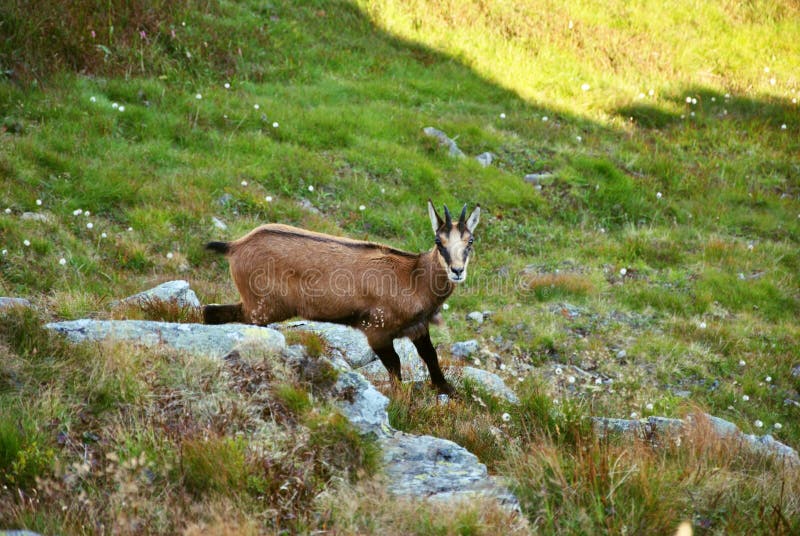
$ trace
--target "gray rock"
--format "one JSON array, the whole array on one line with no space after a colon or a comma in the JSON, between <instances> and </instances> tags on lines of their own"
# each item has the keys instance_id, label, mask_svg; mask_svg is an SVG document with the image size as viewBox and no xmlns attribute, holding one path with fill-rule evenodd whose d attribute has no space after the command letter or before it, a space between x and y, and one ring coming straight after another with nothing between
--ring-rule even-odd
<instances>
[{"instance_id":1,"label":"gray rock","mask_svg":"<svg viewBox=\"0 0 800 536\"><path fill-rule=\"evenodd\" d=\"M476 159L482 167L487 167L491 165L495 157L494 153L489 152L485 152L475 157Z\"/></svg>"},{"instance_id":2,"label":"gray rock","mask_svg":"<svg viewBox=\"0 0 800 536\"><path fill-rule=\"evenodd\" d=\"M519 404L519 400L517 396L504 382L499 376L494 373L472 367L462 367L461 372L462 378L471 380L478 384L491 394L499 398L503 398L513 404Z\"/></svg>"},{"instance_id":3,"label":"gray rock","mask_svg":"<svg viewBox=\"0 0 800 536\"><path fill-rule=\"evenodd\" d=\"M51 214L38 212L25 212L21 214L20 219L28 221L35 221L49 224L54 223L55 219Z\"/></svg>"},{"instance_id":4,"label":"gray rock","mask_svg":"<svg viewBox=\"0 0 800 536\"><path fill-rule=\"evenodd\" d=\"M0 536L42 536L38 533L27 530L0 530Z\"/></svg>"},{"instance_id":5,"label":"gray rock","mask_svg":"<svg viewBox=\"0 0 800 536\"><path fill-rule=\"evenodd\" d=\"M228 226L220 219L216 217L212 217L211 221L213 225L216 229L223 230L223 231L228 229Z\"/></svg>"},{"instance_id":6,"label":"gray rock","mask_svg":"<svg viewBox=\"0 0 800 536\"><path fill-rule=\"evenodd\" d=\"M545 182L553 177L553 174L549 173L534 173L530 174L526 174L524 177L524 181L535 186L541 186Z\"/></svg>"},{"instance_id":7,"label":"gray rock","mask_svg":"<svg viewBox=\"0 0 800 536\"><path fill-rule=\"evenodd\" d=\"M724 438L737 436L740 432L738 426L724 419L707 414L703 414L711 426L712 431L718 436Z\"/></svg>"},{"instance_id":8,"label":"gray rock","mask_svg":"<svg viewBox=\"0 0 800 536\"><path fill-rule=\"evenodd\" d=\"M388 437L393 432L388 422L388 414L386 410L390 401L360 374L350 371L340 373L333 391L338 398L337 405L343 414L364 434L373 434L378 437Z\"/></svg>"},{"instance_id":9,"label":"gray rock","mask_svg":"<svg viewBox=\"0 0 800 536\"><path fill-rule=\"evenodd\" d=\"M218 198L217 203L220 205L224 206L228 205L232 200L233 202L233 197L232 195L228 193L224 193L223 195Z\"/></svg>"},{"instance_id":10,"label":"gray rock","mask_svg":"<svg viewBox=\"0 0 800 536\"><path fill-rule=\"evenodd\" d=\"M311 201L305 198L301 198L299 202L300 206L305 210L312 213L318 215L322 212L316 207L315 207Z\"/></svg>"},{"instance_id":11,"label":"gray rock","mask_svg":"<svg viewBox=\"0 0 800 536\"><path fill-rule=\"evenodd\" d=\"M798 364L793 367L791 371L791 376L796 378L800 377L800 364Z\"/></svg>"},{"instance_id":12,"label":"gray rock","mask_svg":"<svg viewBox=\"0 0 800 536\"><path fill-rule=\"evenodd\" d=\"M448 149L448 154L453 157L462 158L466 156L458 147L455 141L447 136L445 133L433 127L426 127L422 130L427 136L435 138L439 141L440 145L446 146Z\"/></svg>"},{"instance_id":13,"label":"gray rock","mask_svg":"<svg viewBox=\"0 0 800 536\"><path fill-rule=\"evenodd\" d=\"M467 341L459 342L454 343L451 347L451 354L456 357L465 358L479 351L479 344L477 340L472 339Z\"/></svg>"},{"instance_id":14,"label":"gray rock","mask_svg":"<svg viewBox=\"0 0 800 536\"><path fill-rule=\"evenodd\" d=\"M478 311L474 311L469 313L468 313L466 317L469 321L475 322L477 324L482 324L484 320L484 316L482 312Z\"/></svg>"},{"instance_id":15,"label":"gray rock","mask_svg":"<svg viewBox=\"0 0 800 536\"><path fill-rule=\"evenodd\" d=\"M294 330L309 331L317 334L324 338L327 344L339 352L350 367L357 369L379 358L369 346L366 337L361 331L344 325L322 322L302 320L293 322L269 325L271 328L283 330Z\"/></svg>"},{"instance_id":16,"label":"gray rock","mask_svg":"<svg viewBox=\"0 0 800 536\"><path fill-rule=\"evenodd\" d=\"M286 348L285 338L282 333L270 328L239 324L210 325L173 323L138 320L101 320L84 319L72 321L49 323L45 327L66 335L72 342L115 340L126 341L149 347L164 345L193 354L221 358L228 354L239 345L244 343L257 342L267 350L279 352Z\"/></svg>"},{"instance_id":17,"label":"gray rock","mask_svg":"<svg viewBox=\"0 0 800 536\"><path fill-rule=\"evenodd\" d=\"M27 299L14 297L0 297L0 310L8 308L17 307L24 307L31 308L31 303Z\"/></svg>"},{"instance_id":18,"label":"gray rock","mask_svg":"<svg viewBox=\"0 0 800 536\"><path fill-rule=\"evenodd\" d=\"M612 418L600 417L592 417L592 421L595 432L598 436L603 437L609 434L619 434L640 433L642 424L640 421L636 420Z\"/></svg>"},{"instance_id":19,"label":"gray rock","mask_svg":"<svg viewBox=\"0 0 800 536\"><path fill-rule=\"evenodd\" d=\"M121 300L121 303L142 304L150 301L157 300L165 302L172 302L181 307L198 307L201 305L199 300L187 281L183 280L174 280L159 285L153 288L128 297Z\"/></svg>"}]
</instances>

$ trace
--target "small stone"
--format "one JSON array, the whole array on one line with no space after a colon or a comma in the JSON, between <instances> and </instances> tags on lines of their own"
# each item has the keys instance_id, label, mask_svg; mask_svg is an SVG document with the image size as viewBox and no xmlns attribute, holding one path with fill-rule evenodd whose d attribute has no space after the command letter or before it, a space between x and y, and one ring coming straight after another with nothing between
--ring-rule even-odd
<instances>
[{"instance_id":1,"label":"small stone","mask_svg":"<svg viewBox=\"0 0 800 536\"><path fill-rule=\"evenodd\" d=\"M53 223L54 219L50 214L44 213L28 212L24 212L20 217L20 219L28 221L35 221L43 223Z\"/></svg>"},{"instance_id":2,"label":"small stone","mask_svg":"<svg viewBox=\"0 0 800 536\"><path fill-rule=\"evenodd\" d=\"M553 174L549 173L532 173L524 175L524 181L532 185L537 186L541 185L545 181L553 177Z\"/></svg>"},{"instance_id":3,"label":"small stone","mask_svg":"<svg viewBox=\"0 0 800 536\"><path fill-rule=\"evenodd\" d=\"M494 154L490 152L485 152L475 157L479 164L483 167L489 167L492 163L494 158Z\"/></svg>"},{"instance_id":4,"label":"small stone","mask_svg":"<svg viewBox=\"0 0 800 536\"><path fill-rule=\"evenodd\" d=\"M456 357L464 358L470 356L475 353L479 350L479 344L477 340L472 339L467 341L459 342L454 343L451 347L451 354Z\"/></svg>"},{"instance_id":5,"label":"small stone","mask_svg":"<svg viewBox=\"0 0 800 536\"><path fill-rule=\"evenodd\" d=\"M624 349L617 352L616 357L619 359L624 359L627 355L626 349L625 351Z\"/></svg>"},{"instance_id":6,"label":"small stone","mask_svg":"<svg viewBox=\"0 0 800 536\"><path fill-rule=\"evenodd\" d=\"M220 230L226 230L229 228L228 227L223 221L216 217L212 217L212 222L214 227Z\"/></svg>"},{"instance_id":7,"label":"small stone","mask_svg":"<svg viewBox=\"0 0 800 536\"><path fill-rule=\"evenodd\" d=\"M482 324L484 320L484 316L482 312L478 311L474 311L469 313L468 312L467 317L466 317L468 321L471 321L477 324Z\"/></svg>"}]
</instances>

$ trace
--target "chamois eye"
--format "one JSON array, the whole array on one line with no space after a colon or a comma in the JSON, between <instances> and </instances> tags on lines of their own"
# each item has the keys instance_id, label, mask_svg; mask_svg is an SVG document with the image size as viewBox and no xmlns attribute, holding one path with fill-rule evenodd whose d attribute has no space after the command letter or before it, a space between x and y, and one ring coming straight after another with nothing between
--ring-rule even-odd
<instances>
[{"instance_id":1,"label":"chamois eye","mask_svg":"<svg viewBox=\"0 0 800 536\"><path fill-rule=\"evenodd\" d=\"M441 239L438 237L435 238L435 243L437 246L441 246L442 244Z\"/></svg>"},{"instance_id":2,"label":"chamois eye","mask_svg":"<svg viewBox=\"0 0 800 536\"><path fill-rule=\"evenodd\" d=\"M474 240L471 236L468 241L468 244L471 245L472 245Z\"/></svg>"}]
</instances>

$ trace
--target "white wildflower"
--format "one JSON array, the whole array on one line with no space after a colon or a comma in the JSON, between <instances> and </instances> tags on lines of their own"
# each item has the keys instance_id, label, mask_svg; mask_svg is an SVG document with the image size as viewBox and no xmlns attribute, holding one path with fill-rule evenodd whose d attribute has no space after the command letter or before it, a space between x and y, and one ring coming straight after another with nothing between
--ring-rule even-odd
<instances>
[{"instance_id":1,"label":"white wildflower","mask_svg":"<svg viewBox=\"0 0 800 536\"><path fill-rule=\"evenodd\" d=\"M4 212L6 213L4 214L11 214L12 211L11 208L6 208Z\"/></svg>"},{"instance_id":2,"label":"white wildflower","mask_svg":"<svg viewBox=\"0 0 800 536\"><path fill-rule=\"evenodd\" d=\"M175 255L171 252L169 252L166 254L166 258L168 259L172 259L174 256Z\"/></svg>"},{"instance_id":3,"label":"white wildflower","mask_svg":"<svg viewBox=\"0 0 800 536\"><path fill-rule=\"evenodd\" d=\"M103 232L102 234L101 232L101 238L107 238L107 233Z\"/></svg>"},{"instance_id":4,"label":"white wildflower","mask_svg":"<svg viewBox=\"0 0 800 536\"><path fill-rule=\"evenodd\" d=\"M96 102L96 98L95 96L91 96L89 100L93 103Z\"/></svg>"},{"instance_id":5,"label":"white wildflower","mask_svg":"<svg viewBox=\"0 0 800 536\"><path fill-rule=\"evenodd\" d=\"M509 413L503 413L501 417L504 422L506 422L510 421L511 417Z\"/></svg>"},{"instance_id":6,"label":"white wildflower","mask_svg":"<svg viewBox=\"0 0 800 536\"><path fill-rule=\"evenodd\" d=\"M473 364L476 366L480 366L481 364L479 359L474 359Z\"/></svg>"},{"instance_id":7,"label":"white wildflower","mask_svg":"<svg viewBox=\"0 0 800 536\"><path fill-rule=\"evenodd\" d=\"M568 383L573 384L575 383L576 379L574 376L571 375L567 377L567 379Z\"/></svg>"},{"instance_id":8,"label":"white wildflower","mask_svg":"<svg viewBox=\"0 0 800 536\"><path fill-rule=\"evenodd\" d=\"M770 383L772 380L771 376L766 376L765 378L765 382Z\"/></svg>"},{"instance_id":9,"label":"white wildflower","mask_svg":"<svg viewBox=\"0 0 800 536\"><path fill-rule=\"evenodd\" d=\"M444 310L448 310L450 306L448 306L450 305L446 303L442 305L442 309Z\"/></svg>"},{"instance_id":10,"label":"white wildflower","mask_svg":"<svg viewBox=\"0 0 800 536\"><path fill-rule=\"evenodd\" d=\"M269 195L268 194L265 198L266 202L271 202L273 201L273 197Z\"/></svg>"},{"instance_id":11,"label":"white wildflower","mask_svg":"<svg viewBox=\"0 0 800 536\"><path fill-rule=\"evenodd\" d=\"M778 422L777 422L773 424L774 429L778 430L782 429L782 424Z\"/></svg>"},{"instance_id":12,"label":"white wildflower","mask_svg":"<svg viewBox=\"0 0 800 536\"><path fill-rule=\"evenodd\" d=\"M198 92L195 96L195 97L197 100L201 100L202 99L202 95L199 93Z\"/></svg>"},{"instance_id":13,"label":"white wildflower","mask_svg":"<svg viewBox=\"0 0 800 536\"><path fill-rule=\"evenodd\" d=\"M42 206L42 200L40 199L36 199L35 204L38 206Z\"/></svg>"},{"instance_id":14,"label":"white wildflower","mask_svg":"<svg viewBox=\"0 0 800 536\"><path fill-rule=\"evenodd\" d=\"M544 122L547 122L549 120L548 116L542 116L541 120Z\"/></svg>"},{"instance_id":15,"label":"white wildflower","mask_svg":"<svg viewBox=\"0 0 800 536\"><path fill-rule=\"evenodd\" d=\"M750 399L749 395L743 395L742 398L742 400L746 402L750 400Z\"/></svg>"},{"instance_id":16,"label":"white wildflower","mask_svg":"<svg viewBox=\"0 0 800 536\"><path fill-rule=\"evenodd\" d=\"M768 67L764 67L764 72L765 74L770 72L770 68Z\"/></svg>"},{"instance_id":17,"label":"white wildflower","mask_svg":"<svg viewBox=\"0 0 800 536\"><path fill-rule=\"evenodd\" d=\"M86 217L89 217L91 213L88 210L83 213Z\"/></svg>"},{"instance_id":18,"label":"white wildflower","mask_svg":"<svg viewBox=\"0 0 800 536\"><path fill-rule=\"evenodd\" d=\"M31 244L31 242L27 239L26 238L23 242L23 245L27 247L29 247Z\"/></svg>"},{"instance_id":19,"label":"white wildflower","mask_svg":"<svg viewBox=\"0 0 800 536\"><path fill-rule=\"evenodd\" d=\"M656 197L657 199L661 199L662 198L662 194L661 192L657 192Z\"/></svg>"},{"instance_id":20,"label":"white wildflower","mask_svg":"<svg viewBox=\"0 0 800 536\"><path fill-rule=\"evenodd\" d=\"M619 271L619 272L621 276L625 276L627 273L627 269L625 268L621 268Z\"/></svg>"},{"instance_id":21,"label":"white wildflower","mask_svg":"<svg viewBox=\"0 0 800 536\"><path fill-rule=\"evenodd\" d=\"M91 229L93 228L93 224L92 222L88 222L86 225L87 229Z\"/></svg>"},{"instance_id":22,"label":"white wildflower","mask_svg":"<svg viewBox=\"0 0 800 536\"><path fill-rule=\"evenodd\" d=\"M3 249L2 252L1 252L3 256L7 255L8 251L7 249Z\"/></svg>"},{"instance_id":23,"label":"white wildflower","mask_svg":"<svg viewBox=\"0 0 800 536\"><path fill-rule=\"evenodd\" d=\"M503 371L506 370L506 365L504 363L500 363L499 368L499 370Z\"/></svg>"},{"instance_id":24,"label":"white wildflower","mask_svg":"<svg viewBox=\"0 0 800 536\"><path fill-rule=\"evenodd\" d=\"M248 182L246 180L242 180L241 182L241 186L245 187L248 186Z\"/></svg>"},{"instance_id":25,"label":"white wildflower","mask_svg":"<svg viewBox=\"0 0 800 536\"><path fill-rule=\"evenodd\" d=\"M224 82L224 88L226 89L230 89L231 86L230 83L226 82L225 84Z\"/></svg>"},{"instance_id":26,"label":"white wildflower","mask_svg":"<svg viewBox=\"0 0 800 536\"><path fill-rule=\"evenodd\" d=\"M119 106L119 104L115 102L113 102L111 106L112 106L113 109L117 109Z\"/></svg>"},{"instance_id":27,"label":"white wildflower","mask_svg":"<svg viewBox=\"0 0 800 536\"><path fill-rule=\"evenodd\" d=\"M739 366L744 366L746 365L746 361L742 360L739 361Z\"/></svg>"},{"instance_id":28,"label":"white wildflower","mask_svg":"<svg viewBox=\"0 0 800 536\"><path fill-rule=\"evenodd\" d=\"M763 427L763 422L760 420L756 420L755 419L754 424L757 428L759 428Z\"/></svg>"},{"instance_id":29,"label":"white wildflower","mask_svg":"<svg viewBox=\"0 0 800 536\"><path fill-rule=\"evenodd\" d=\"M638 414L635 412L631 412L630 417L632 419L636 419L638 418Z\"/></svg>"},{"instance_id":30,"label":"white wildflower","mask_svg":"<svg viewBox=\"0 0 800 536\"><path fill-rule=\"evenodd\" d=\"M782 124L780 128L782 129L780 130L785 130L787 129L787 125L786 124Z\"/></svg>"},{"instance_id":31,"label":"white wildflower","mask_svg":"<svg viewBox=\"0 0 800 536\"><path fill-rule=\"evenodd\" d=\"M314 190L314 186L313 185L309 185L308 187L308 191L311 192L315 191Z\"/></svg>"},{"instance_id":32,"label":"white wildflower","mask_svg":"<svg viewBox=\"0 0 800 536\"><path fill-rule=\"evenodd\" d=\"M692 98L691 101L692 105L697 104L697 100L696 98Z\"/></svg>"},{"instance_id":33,"label":"white wildflower","mask_svg":"<svg viewBox=\"0 0 800 536\"><path fill-rule=\"evenodd\" d=\"M772 77L769 81L770 85L776 85L777 81L776 78Z\"/></svg>"},{"instance_id":34,"label":"white wildflower","mask_svg":"<svg viewBox=\"0 0 800 536\"><path fill-rule=\"evenodd\" d=\"M118 107L118 111L120 112L124 112L125 110L125 106L121 105Z\"/></svg>"},{"instance_id":35,"label":"white wildflower","mask_svg":"<svg viewBox=\"0 0 800 536\"><path fill-rule=\"evenodd\" d=\"M590 85L587 83L585 83L581 85L581 90L583 91L587 91L590 89Z\"/></svg>"},{"instance_id":36,"label":"white wildflower","mask_svg":"<svg viewBox=\"0 0 800 536\"><path fill-rule=\"evenodd\" d=\"M60 261L58 261L61 266L63 266L67 264L67 260L63 257L58 260Z\"/></svg>"},{"instance_id":37,"label":"white wildflower","mask_svg":"<svg viewBox=\"0 0 800 536\"><path fill-rule=\"evenodd\" d=\"M83 210L81 209L77 209L73 211L73 215L76 216L78 216L82 214L83 212Z\"/></svg>"},{"instance_id":38,"label":"white wildflower","mask_svg":"<svg viewBox=\"0 0 800 536\"><path fill-rule=\"evenodd\" d=\"M358 207L359 211L364 211L366 210L366 206L362 204Z\"/></svg>"},{"instance_id":39,"label":"white wildflower","mask_svg":"<svg viewBox=\"0 0 800 536\"><path fill-rule=\"evenodd\" d=\"M556 367L554 373L559 376L562 375L563 371L561 367Z\"/></svg>"},{"instance_id":40,"label":"white wildflower","mask_svg":"<svg viewBox=\"0 0 800 536\"><path fill-rule=\"evenodd\" d=\"M648 91L648 95L650 96L654 96L655 91L653 90L655 89L651 89Z\"/></svg>"},{"instance_id":41,"label":"white wildflower","mask_svg":"<svg viewBox=\"0 0 800 536\"><path fill-rule=\"evenodd\" d=\"M505 119L506 118L506 114L505 113L501 113L500 116L501 119Z\"/></svg>"},{"instance_id":42,"label":"white wildflower","mask_svg":"<svg viewBox=\"0 0 800 536\"><path fill-rule=\"evenodd\" d=\"M128 232L132 232L133 230L133 228L132 227L128 227L127 230Z\"/></svg>"},{"instance_id":43,"label":"white wildflower","mask_svg":"<svg viewBox=\"0 0 800 536\"><path fill-rule=\"evenodd\" d=\"M594 383L597 385L598 385L602 383L602 378L598 377L594 379Z\"/></svg>"},{"instance_id":44,"label":"white wildflower","mask_svg":"<svg viewBox=\"0 0 800 536\"><path fill-rule=\"evenodd\" d=\"M259 104L254 104L254 109L257 110L260 108Z\"/></svg>"},{"instance_id":45,"label":"white wildflower","mask_svg":"<svg viewBox=\"0 0 800 536\"><path fill-rule=\"evenodd\" d=\"M654 409L654 405L651 403L647 403L645 407L646 410L651 411Z\"/></svg>"},{"instance_id":46,"label":"white wildflower","mask_svg":"<svg viewBox=\"0 0 800 536\"><path fill-rule=\"evenodd\" d=\"M707 325L706 322L700 322L699 326L697 326L701 329L706 329Z\"/></svg>"},{"instance_id":47,"label":"white wildflower","mask_svg":"<svg viewBox=\"0 0 800 536\"><path fill-rule=\"evenodd\" d=\"M689 104L693 103L692 102L692 98L690 97L686 97L685 102Z\"/></svg>"},{"instance_id":48,"label":"white wildflower","mask_svg":"<svg viewBox=\"0 0 800 536\"><path fill-rule=\"evenodd\" d=\"M579 142L583 141L582 140L582 138L579 134L577 137L576 135L576 140Z\"/></svg>"},{"instance_id":49,"label":"white wildflower","mask_svg":"<svg viewBox=\"0 0 800 536\"><path fill-rule=\"evenodd\" d=\"M279 123L277 122L273 122L272 125L273 128L277 128L279 127Z\"/></svg>"}]
</instances>

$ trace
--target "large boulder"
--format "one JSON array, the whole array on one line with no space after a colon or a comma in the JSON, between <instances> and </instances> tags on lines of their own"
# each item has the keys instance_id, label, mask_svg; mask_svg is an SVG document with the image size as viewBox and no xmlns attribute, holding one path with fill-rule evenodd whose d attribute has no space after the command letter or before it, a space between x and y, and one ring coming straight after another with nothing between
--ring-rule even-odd
<instances>
[{"instance_id":1,"label":"large boulder","mask_svg":"<svg viewBox=\"0 0 800 536\"><path fill-rule=\"evenodd\" d=\"M18 307L31 307L31 303L26 299L22 298L10 297L0 297L0 311L7 308Z\"/></svg>"},{"instance_id":2,"label":"large boulder","mask_svg":"<svg viewBox=\"0 0 800 536\"><path fill-rule=\"evenodd\" d=\"M221 358L228 354L239 345L248 341L256 340L266 348L277 352L285 349L286 345L285 338L282 333L270 328L239 324L209 325L178 323L138 320L102 320L82 319L73 321L49 323L45 327L66 335L73 342L113 340L125 341L150 347L164 345L193 354Z\"/></svg>"}]
</instances>

